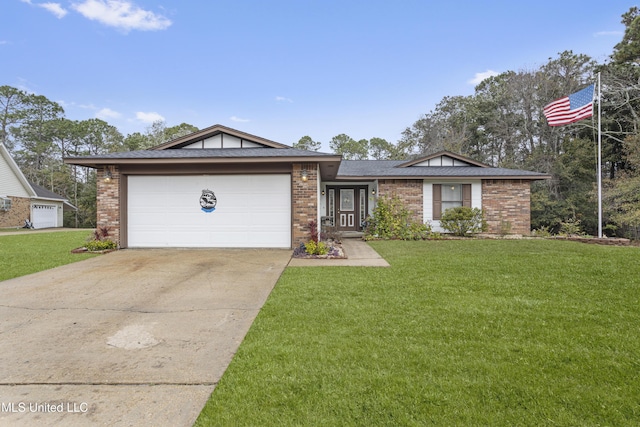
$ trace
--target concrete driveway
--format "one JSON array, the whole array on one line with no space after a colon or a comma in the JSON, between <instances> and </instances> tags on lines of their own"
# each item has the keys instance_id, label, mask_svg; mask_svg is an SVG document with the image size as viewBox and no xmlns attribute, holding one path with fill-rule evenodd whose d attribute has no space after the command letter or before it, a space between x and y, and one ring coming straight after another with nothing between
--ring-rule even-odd
<instances>
[{"instance_id":1,"label":"concrete driveway","mask_svg":"<svg viewBox=\"0 0 640 427\"><path fill-rule=\"evenodd\" d=\"M290 259L291 250L184 249L153 249L149 250L123 250L88 260L0 283L0 425L25 425L191 426L228 365L261 307Z\"/></svg>"}]
</instances>

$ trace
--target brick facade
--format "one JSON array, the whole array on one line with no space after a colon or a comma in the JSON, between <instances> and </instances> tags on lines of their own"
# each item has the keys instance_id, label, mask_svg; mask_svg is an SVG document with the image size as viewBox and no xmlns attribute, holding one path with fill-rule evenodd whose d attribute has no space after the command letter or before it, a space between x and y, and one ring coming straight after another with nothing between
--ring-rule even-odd
<instances>
[{"instance_id":1,"label":"brick facade","mask_svg":"<svg viewBox=\"0 0 640 427\"><path fill-rule=\"evenodd\" d=\"M488 226L488 232L494 234L499 234L507 230L503 226L510 225L510 233L515 234L530 235L530 181L526 180L482 180L482 204Z\"/></svg>"},{"instance_id":2,"label":"brick facade","mask_svg":"<svg viewBox=\"0 0 640 427\"><path fill-rule=\"evenodd\" d=\"M314 163L297 163L292 165L292 243L294 248L300 243L309 240L310 234L308 227L309 220L317 220L318 204L318 166ZM302 181L302 171L306 171L307 177L307 181Z\"/></svg>"},{"instance_id":3,"label":"brick facade","mask_svg":"<svg viewBox=\"0 0 640 427\"><path fill-rule=\"evenodd\" d=\"M20 227L24 226L25 219L30 219L30 212L31 202L29 198L9 196L12 202L11 208L7 211L0 211L0 228L7 228Z\"/></svg>"},{"instance_id":4,"label":"brick facade","mask_svg":"<svg viewBox=\"0 0 640 427\"><path fill-rule=\"evenodd\" d=\"M120 242L120 174L117 166L111 166L112 177L109 181L105 181L105 168L97 170L97 227L107 226L112 240L119 244Z\"/></svg>"},{"instance_id":5,"label":"brick facade","mask_svg":"<svg viewBox=\"0 0 640 427\"><path fill-rule=\"evenodd\" d=\"M402 200L406 208L412 213L412 217L417 221L421 223L423 220L423 208L424 204L423 197L423 180L404 180L382 179L378 181L378 195L390 197L396 195Z\"/></svg>"}]
</instances>

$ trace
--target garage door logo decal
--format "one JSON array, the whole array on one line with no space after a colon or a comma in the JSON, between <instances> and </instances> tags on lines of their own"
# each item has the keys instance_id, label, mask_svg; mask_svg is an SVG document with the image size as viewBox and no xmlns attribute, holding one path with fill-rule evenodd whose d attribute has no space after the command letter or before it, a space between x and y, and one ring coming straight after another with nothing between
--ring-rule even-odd
<instances>
[{"instance_id":1,"label":"garage door logo decal","mask_svg":"<svg viewBox=\"0 0 640 427\"><path fill-rule=\"evenodd\" d=\"M203 190L200 199L201 210L207 213L210 213L214 211L217 203L217 199L213 191L207 189Z\"/></svg>"}]
</instances>

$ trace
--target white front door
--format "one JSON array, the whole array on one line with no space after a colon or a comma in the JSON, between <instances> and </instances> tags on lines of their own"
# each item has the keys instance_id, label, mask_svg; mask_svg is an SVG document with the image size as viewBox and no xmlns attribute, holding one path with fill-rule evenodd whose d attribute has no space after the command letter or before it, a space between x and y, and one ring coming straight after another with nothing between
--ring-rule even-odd
<instances>
[{"instance_id":1,"label":"white front door","mask_svg":"<svg viewBox=\"0 0 640 427\"><path fill-rule=\"evenodd\" d=\"M127 215L128 247L266 247L287 248L291 247L291 177L287 174L267 175L128 176Z\"/></svg>"}]
</instances>

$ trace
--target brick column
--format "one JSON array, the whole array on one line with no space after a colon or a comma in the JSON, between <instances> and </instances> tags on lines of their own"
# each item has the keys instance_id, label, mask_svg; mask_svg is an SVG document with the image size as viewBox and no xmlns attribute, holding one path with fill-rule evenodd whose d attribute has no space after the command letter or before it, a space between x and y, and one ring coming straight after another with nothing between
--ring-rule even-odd
<instances>
[{"instance_id":1,"label":"brick column","mask_svg":"<svg viewBox=\"0 0 640 427\"><path fill-rule=\"evenodd\" d=\"M309 221L313 220L317 220L318 204L318 165L315 163L297 163L292 165L292 243L294 247L309 240L310 236L308 225ZM306 182L302 180L303 171L306 171L307 178Z\"/></svg>"},{"instance_id":2,"label":"brick column","mask_svg":"<svg viewBox=\"0 0 640 427\"><path fill-rule=\"evenodd\" d=\"M120 173L117 166L109 166L112 176L109 181L105 181L105 174L106 168L97 169L97 227L107 226L112 240L119 244L120 240Z\"/></svg>"},{"instance_id":3,"label":"brick column","mask_svg":"<svg viewBox=\"0 0 640 427\"><path fill-rule=\"evenodd\" d=\"M411 213L413 219L419 223L423 223L423 207L424 203L423 198L423 180L404 180L382 179L378 181L378 195L387 197L398 196L405 206Z\"/></svg>"},{"instance_id":4,"label":"brick column","mask_svg":"<svg viewBox=\"0 0 640 427\"><path fill-rule=\"evenodd\" d=\"M526 180L482 180L482 204L488 226L488 233L499 234L502 232L502 225L508 222L511 226L510 233L526 235L530 235L530 181Z\"/></svg>"}]
</instances>

